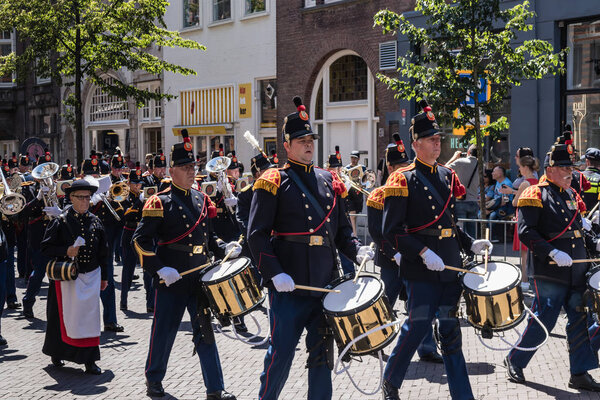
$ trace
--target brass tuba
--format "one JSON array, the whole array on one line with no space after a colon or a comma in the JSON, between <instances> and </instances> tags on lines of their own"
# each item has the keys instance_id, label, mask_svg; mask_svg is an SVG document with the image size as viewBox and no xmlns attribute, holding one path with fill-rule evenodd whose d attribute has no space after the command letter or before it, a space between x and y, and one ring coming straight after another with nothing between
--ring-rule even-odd
<instances>
[{"instance_id":1,"label":"brass tuba","mask_svg":"<svg viewBox=\"0 0 600 400\"><path fill-rule=\"evenodd\" d=\"M234 196L232 192L226 172L227 167L231 164L231 159L223 156L219 156L212 159L208 161L205 167L206 171L217 175L217 187L221 187L224 198L233 198ZM228 207L229 210L233 215L234 211L232 207Z\"/></svg>"},{"instance_id":2,"label":"brass tuba","mask_svg":"<svg viewBox=\"0 0 600 400\"><path fill-rule=\"evenodd\" d=\"M14 215L19 213L24 208L26 204L26 200L24 196L18 193L11 191L10 187L7 182L3 172L0 171L0 173L4 187L4 192L2 198L0 198L0 212L7 215Z\"/></svg>"},{"instance_id":3,"label":"brass tuba","mask_svg":"<svg viewBox=\"0 0 600 400\"><path fill-rule=\"evenodd\" d=\"M60 168L58 164L51 162L47 162L38 165L33 169L31 173L32 177L40 181L40 191L43 186L49 187L49 191L44 195L44 200L45 206L54 206L60 209L60 205L58 201L56 190L56 184L52 178L56 174Z\"/></svg>"}]
</instances>

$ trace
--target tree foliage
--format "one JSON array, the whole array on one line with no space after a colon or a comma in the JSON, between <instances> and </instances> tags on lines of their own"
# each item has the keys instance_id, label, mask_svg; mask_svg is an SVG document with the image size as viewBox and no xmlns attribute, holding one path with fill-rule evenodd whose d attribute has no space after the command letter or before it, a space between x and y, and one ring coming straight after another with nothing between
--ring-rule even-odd
<instances>
[{"instance_id":1,"label":"tree foliage","mask_svg":"<svg viewBox=\"0 0 600 400\"><path fill-rule=\"evenodd\" d=\"M160 74L166 71L185 75L196 74L193 69L170 63L149 50L159 47L179 47L204 50L204 46L194 41L182 38L177 32L167 30L164 21L164 15L169 4L167 0L1 0L0 5L0 31L16 30L18 39L25 44L23 52L0 57L0 76L16 72L17 80L24 80L32 70L39 77L50 77L60 85L75 86L74 95L66 102L74 107L77 150L77 157L80 162L83 157L83 129L81 88L85 79L99 86L103 91L123 99L133 98L139 107L149 100L172 99L172 95L148 91L115 79L108 79L108 72L124 69L131 71L145 71L151 74Z\"/></svg>"}]
</instances>

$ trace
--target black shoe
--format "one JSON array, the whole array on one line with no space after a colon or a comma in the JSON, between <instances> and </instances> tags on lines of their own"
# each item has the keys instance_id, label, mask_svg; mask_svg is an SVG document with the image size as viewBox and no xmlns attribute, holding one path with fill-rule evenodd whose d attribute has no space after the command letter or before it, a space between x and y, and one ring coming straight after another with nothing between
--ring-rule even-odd
<instances>
[{"instance_id":1,"label":"black shoe","mask_svg":"<svg viewBox=\"0 0 600 400\"><path fill-rule=\"evenodd\" d=\"M435 351L434 352L426 354L422 356L420 356L420 361L434 363L439 364L443 364L443 359L441 355Z\"/></svg>"},{"instance_id":2,"label":"black shoe","mask_svg":"<svg viewBox=\"0 0 600 400\"><path fill-rule=\"evenodd\" d=\"M152 307L147 307L147 312L150 313L154 313L154 308Z\"/></svg>"},{"instance_id":3,"label":"black shoe","mask_svg":"<svg viewBox=\"0 0 600 400\"><path fill-rule=\"evenodd\" d=\"M7 344L7 340L5 338L4 339L2 335L0 335L0 346L6 346Z\"/></svg>"},{"instance_id":4,"label":"black shoe","mask_svg":"<svg viewBox=\"0 0 600 400\"><path fill-rule=\"evenodd\" d=\"M10 309L17 309L21 307L22 306L21 303L15 302L8 302L7 304L7 308Z\"/></svg>"},{"instance_id":5,"label":"black shoe","mask_svg":"<svg viewBox=\"0 0 600 400\"><path fill-rule=\"evenodd\" d=\"M51 361L54 366L57 367L63 367L65 365L64 361L60 359L55 357L51 357Z\"/></svg>"},{"instance_id":6,"label":"black shoe","mask_svg":"<svg viewBox=\"0 0 600 400\"><path fill-rule=\"evenodd\" d=\"M239 322L235 323L234 324L235 330L240 333L247 333L248 331L248 329L246 325L243 321L240 320Z\"/></svg>"},{"instance_id":7,"label":"black shoe","mask_svg":"<svg viewBox=\"0 0 600 400\"><path fill-rule=\"evenodd\" d=\"M509 380L510 380L516 383L524 383L525 379L522 368L517 367L511 363L509 356L505 356L507 357L504 360L504 364L507 368L507 373Z\"/></svg>"},{"instance_id":8,"label":"black shoe","mask_svg":"<svg viewBox=\"0 0 600 400\"><path fill-rule=\"evenodd\" d=\"M221 391L210 393L207 394L207 400L236 400L236 397L232 394L224 390L221 390Z\"/></svg>"},{"instance_id":9,"label":"black shoe","mask_svg":"<svg viewBox=\"0 0 600 400\"><path fill-rule=\"evenodd\" d=\"M163 397L165 394L163 387L161 383L162 382L152 382L148 381L146 382L147 390L147 395L151 397Z\"/></svg>"},{"instance_id":10,"label":"black shoe","mask_svg":"<svg viewBox=\"0 0 600 400\"><path fill-rule=\"evenodd\" d=\"M122 303L120 305L120 310L125 311L129 310L128 309L127 305Z\"/></svg>"},{"instance_id":11,"label":"black shoe","mask_svg":"<svg viewBox=\"0 0 600 400\"><path fill-rule=\"evenodd\" d=\"M134 280L135 280L139 279L139 275L135 274L134 274L132 278Z\"/></svg>"},{"instance_id":12,"label":"black shoe","mask_svg":"<svg viewBox=\"0 0 600 400\"><path fill-rule=\"evenodd\" d=\"M102 372L101 368L97 366L95 362L91 362L93 363L89 363L85 364L85 373L88 374L96 375L100 375L103 373Z\"/></svg>"},{"instance_id":13,"label":"black shoe","mask_svg":"<svg viewBox=\"0 0 600 400\"><path fill-rule=\"evenodd\" d=\"M386 400L400 400L399 397L398 392L398 388L394 387L389 381L385 380L382 386L383 395L383 399Z\"/></svg>"},{"instance_id":14,"label":"black shoe","mask_svg":"<svg viewBox=\"0 0 600 400\"><path fill-rule=\"evenodd\" d=\"M32 309L27 308L26 310L24 307L23 312L23 316L28 319L32 319L34 318L34 314Z\"/></svg>"},{"instance_id":15,"label":"black shoe","mask_svg":"<svg viewBox=\"0 0 600 400\"><path fill-rule=\"evenodd\" d=\"M117 323L108 323L110 324L105 324L104 329L104 331L123 332L125 328Z\"/></svg>"},{"instance_id":16,"label":"black shoe","mask_svg":"<svg viewBox=\"0 0 600 400\"><path fill-rule=\"evenodd\" d=\"M600 383L596 382L592 376L586 372L584 374L578 375L571 375L568 386L571 388L576 389L596 392L600 392Z\"/></svg>"}]
</instances>

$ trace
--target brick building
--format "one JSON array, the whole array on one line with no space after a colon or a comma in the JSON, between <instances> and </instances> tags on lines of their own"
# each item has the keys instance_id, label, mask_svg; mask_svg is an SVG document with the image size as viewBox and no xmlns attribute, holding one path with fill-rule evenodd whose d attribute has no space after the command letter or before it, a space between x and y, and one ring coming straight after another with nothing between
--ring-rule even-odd
<instances>
[{"instance_id":1,"label":"brick building","mask_svg":"<svg viewBox=\"0 0 600 400\"><path fill-rule=\"evenodd\" d=\"M308 109L314 130L319 132L322 139L317 143L316 161L320 166L336 145L340 145L343 162L348 163L350 150L359 150L363 155L360 161L369 168L374 169L393 133L399 130L402 114L392 92L376 79L377 72L395 73L396 37L392 35L384 36L379 28L373 28L373 16L381 9L389 9L400 13L414 8L414 0L335 0L286 0L277 2L276 26L277 30L277 51L278 103L277 114L278 132L281 132L284 117L295 110L292 101L293 95L300 95ZM285 154L279 136L278 147L281 154Z\"/></svg>"}]
</instances>

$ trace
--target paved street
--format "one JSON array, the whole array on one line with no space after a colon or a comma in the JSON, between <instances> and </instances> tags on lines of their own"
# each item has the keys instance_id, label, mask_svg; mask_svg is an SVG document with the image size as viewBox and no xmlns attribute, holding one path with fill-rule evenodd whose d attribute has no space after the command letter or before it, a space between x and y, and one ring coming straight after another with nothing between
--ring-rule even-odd
<instances>
[{"instance_id":1,"label":"paved street","mask_svg":"<svg viewBox=\"0 0 600 400\"><path fill-rule=\"evenodd\" d=\"M80 398L99 399L145 399L144 366L152 317L144 312L142 279L137 279L129 302L130 312L119 312L119 322L126 328L122 334L103 333L101 343L101 360L99 364L105 372L99 377L83 374L82 367L68 363L62 370L51 366L49 358L41 353L45 324L45 297L48 285L43 286L41 296L34 309L36 317L34 321L25 320L18 311L6 310L2 322L2 333L10 345L0 350L0 399L47 399L51 398L70 399ZM478 342L474 329L464 324L463 329L463 347L475 395L479 399L600 399L600 395L581 394L568 388L568 367L567 348L564 332L566 319L561 317L557 327L546 345L536 355L525 373L529 381L525 386L507 382L502 361L505 353L487 350ZM227 388L242 400L255 399L266 346L251 346L217 334L217 339ZM163 383L168 394L176 399L203 399L205 393L198 361L192 350L189 317L182 324L172 353L166 379ZM418 362L415 358L401 391L402 399L441 399L450 398L443 366ZM303 346L299 346L290 376L280 399L306 399L307 376L305 368L306 354ZM352 374L365 390L370 391L377 386L379 377L378 361L371 356L353 364ZM365 396L355 390L347 376L341 375L334 379L334 399L379 399L381 395ZM268 323L263 312L254 312L264 330ZM23 291L23 282L18 280L20 301ZM118 288L120 280L120 265L116 268ZM246 318L249 328L254 331L250 318ZM494 346L501 346L501 342L493 340ZM600 373L594 370L593 375L599 379Z\"/></svg>"}]
</instances>

